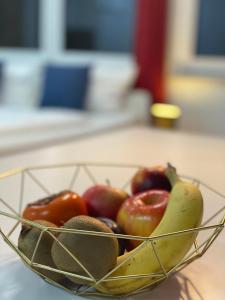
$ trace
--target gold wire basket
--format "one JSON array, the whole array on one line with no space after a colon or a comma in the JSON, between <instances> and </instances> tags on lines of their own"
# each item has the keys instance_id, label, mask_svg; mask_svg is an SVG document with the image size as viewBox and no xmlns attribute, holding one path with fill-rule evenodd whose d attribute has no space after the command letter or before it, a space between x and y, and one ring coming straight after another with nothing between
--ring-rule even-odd
<instances>
[{"instance_id":1,"label":"gold wire basket","mask_svg":"<svg viewBox=\"0 0 225 300\"><path fill-rule=\"evenodd\" d=\"M20 169L16 169L0 174L0 189L1 193L0 200L0 233L4 240L15 252L19 256L26 266L39 275L49 283L76 295L81 295L94 298L101 296L103 297L124 298L128 295L118 296L98 292L95 288L96 285L108 280L112 280L110 276L115 269L112 270L98 281L82 266L88 275L84 277L76 274L56 269L46 265L39 264L35 262L35 255L42 237L44 233L49 235L59 243L60 243L54 233L57 232L67 232L66 228L50 228L22 218L21 214L27 203L58 192L62 190L69 189L81 193L93 184L104 183L129 191L131 179L136 171L144 166L134 165L106 163L80 162L67 163L54 165L30 167ZM225 196L215 190L208 185L191 177L185 176L181 177L196 184L202 192L205 206L204 211L203 221L200 227L177 232L172 232L164 235L151 238L138 236L93 232L81 230L71 230L71 233L78 234L113 237L120 239L150 242L154 248L154 240L172 237L190 233L194 231L198 233L197 237L192 247L185 257L175 266L169 270L165 270L156 252L155 255L161 267L159 273L149 274L138 274L132 275L132 279L139 278L155 278L151 283L130 293L132 295L150 290L168 278L168 276L179 271L195 260L201 257L209 248L221 232L224 227L225 219L223 215L225 208L224 202ZM27 224L33 227L38 228L41 232L32 256L30 259L20 251L17 245L18 239L22 224ZM88 286L84 285L72 284L68 279L63 282L57 282L48 278L39 272L39 269L48 270L68 276L85 279L91 283ZM206 206L209 201L213 201L213 209ZM124 276L124 278L118 278L118 280L126 280L129 276ZM77 261L77 258L71 255ZM70 252L66 248L65 251ZM114 276L113 280L117 280Z\"/></svg>"}]
</instances>

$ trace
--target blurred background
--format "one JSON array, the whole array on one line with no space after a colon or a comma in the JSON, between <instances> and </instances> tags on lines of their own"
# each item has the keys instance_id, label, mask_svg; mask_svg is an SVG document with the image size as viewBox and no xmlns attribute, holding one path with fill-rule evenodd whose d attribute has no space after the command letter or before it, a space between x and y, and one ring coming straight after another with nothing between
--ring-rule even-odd
<instances>
[{"instance_id":1,"label":"blurred background","mask_svg":"<svg viewBox=\"0 0 225 300\"><path fill-rule=\"evenodd\" d=\"M0 154L7 153L52 142L59 142L108 129L118 128L139 122L152 126L167 127L182 131L219 136L225 136L225 0L217 0L216 6L213 0L115 0L111 1L99 0L18 0L14 1L0 0L0 135L2 142Z\"/></svg>"}]
</instances>

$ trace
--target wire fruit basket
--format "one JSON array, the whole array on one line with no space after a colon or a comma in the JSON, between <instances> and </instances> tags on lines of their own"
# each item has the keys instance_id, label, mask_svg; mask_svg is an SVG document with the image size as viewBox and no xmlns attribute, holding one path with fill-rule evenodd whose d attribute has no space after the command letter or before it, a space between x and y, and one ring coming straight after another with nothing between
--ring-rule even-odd
<instances>
[{"instance_id":1,"label":"wire fruit basket","mask_svg":"<svg viewBox=\"0 0 225 300\"><path fill-rule=\"evenodd\" d=\"M35 257L39 246L44 235L47 235L59 243L57 236L60 233L65 233L69 231L62 227L57 228L47 227L36 222L29 221L22 218L22 212L26 205L31 201L57 193L59 191L67 189L75 191L80 194L85 190L92 185L106 183L124 189L129 193L131 180L135 172L144 166L123 164L83 162L73 162L54 165L30 167L11 170L0 175L0 188L1 192L0 201L0 233L4 240L15 252L21 259L26 266L39 275L46 281L73 294L88 297L114 297L125 298L129 295L138 294L152 289L161 283L174 273L180 271L195 260L203 256L224 228L225 219L223 215L225 207L224 202L225 196L215 190L208 185L194 178L187 176L180 176L185 180L193 182L201 191L204 201L204 212L202 224L198 227L182 231L171 232L162 236L147 237L127 235L123 234L93 232L82 230L70 230L69 234L82 234L88 237L92 236L101 237L115 237L118 239L143 241L142 246L145 243L151 243L154 251L154 241L162 239L173 239L183 235L190 234L196 231L196 237L190 250L178 263L169 269L166 269L155 250L155 257L160 267L158 273L137 274L133 274L131 280L140 280L149 278L149 281L144 286L124 295L113 295L105 290L102 292L95 288L103 283L111 280L124 280L131 279L126 276L118 278L112 277L116 267L99 279L94 278L76 257L73 257L81 266L86 272L88 276L81 276L73 272L69 272L46 265L35 262ZM18 238L23 224L39 230L40 234L31 256L26 256L18 247ZM42 270L47 270L64 276L64 279L60 281L54 280L42 274ZM72 277L88 281L88 285L72 283L68 278ZM130 260L141 250L138 246L131 256ZM214 201L213 209L208 209L207 204L210 201ZM101 264L101 257L98 262Z\"/></svg>"}]
</instances>

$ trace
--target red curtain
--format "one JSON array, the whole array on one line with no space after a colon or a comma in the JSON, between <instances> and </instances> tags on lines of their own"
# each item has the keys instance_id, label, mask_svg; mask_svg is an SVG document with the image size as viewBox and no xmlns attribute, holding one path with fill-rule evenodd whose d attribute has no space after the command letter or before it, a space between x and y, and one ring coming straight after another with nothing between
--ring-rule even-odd
<instances>
[{"instance_id":1,"label":"red curtain","mask_svg":"<svg viewBox=\"0 0 225 300\"><path fill-rule=\"evenodd\" d=\"M165 89L165 42L166 30L167 8L167 0L137 0L137 24L136 28L135 51L136 58L139 68L139 76L137 82L137 87L140 87L149 90L153 97L153 102L163 102L166 100Z\"/></svg>"}]
</instances>

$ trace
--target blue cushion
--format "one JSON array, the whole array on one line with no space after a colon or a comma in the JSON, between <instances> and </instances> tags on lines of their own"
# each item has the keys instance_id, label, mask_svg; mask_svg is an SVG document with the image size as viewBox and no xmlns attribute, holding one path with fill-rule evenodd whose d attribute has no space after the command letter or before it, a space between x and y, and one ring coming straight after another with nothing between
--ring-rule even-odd
<instances>
[{"instance_id":1,"label":"blue cushion","mask_svg":"<svg viewBox=\"0 0 225 300\"><path fill-rule=\"evenodd\" d=\"M89 80L89 66L61 66L49 65L45 67L44 78L44 83L41 104L42 107L58 107L74 109L78 109L82 110L85 109L85 101Z\"/></svg>"}]
</instances>

